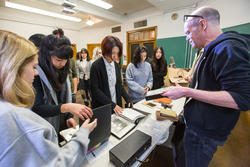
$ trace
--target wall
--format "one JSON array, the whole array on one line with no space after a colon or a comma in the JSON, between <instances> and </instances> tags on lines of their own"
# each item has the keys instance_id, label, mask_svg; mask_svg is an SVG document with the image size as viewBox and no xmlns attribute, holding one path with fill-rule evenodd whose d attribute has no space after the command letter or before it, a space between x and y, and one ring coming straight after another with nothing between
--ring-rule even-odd
<instances>
[{"instance_id":1,"label":"wall","mask_svg":"<svg viewBox=\"0 0 250 167\"><path fill-rule=\"evenodd\" d=\"M125 40L122 34L124 31L112 34L111 31L111 27L107 28L87 28L80 32L80 44L78 49L80 50L82 47L86 48L87 44L96 43L101 43L102 39L106 36L108 35L112 35L117 37L123 42Z\"/></svg>"},{"instance_id":2,"label":"wall","mask_svg":"<svg viewBox=\"0 0 250 167\"><path fill-rule=\"evenodd\" d=\"M185 37L183 31L183 15L191 12L197 8L204 6L210 6L215 8L219 10L221 17L221 26L224 31L234 30L242 33L246 33L250 34L250 10L249 12L250 0L240 0L236 1L232 0L209 0L211 1L206 1L199 4L196 8L191 9L185 9L177 12L180 17L175 21L170 20L170 14L165 14L163 23L162 21L162 26L159 26L159 37L157 41L157 45L163 46L165 53L165 55L169 63L169 57L172 56L174 57L177 67L188 67L189 60L189 56L187 53L187 59L185 64L185 53L186 47L189 52L191 52L190 46L185 41ZM192 50L192 55L194 55L197 50ZM162 27L166 27L165 29Z\"/></svg>"},{"instance_id":3,"label":"wall","mask_svg":"<svg viewBox=\"0 0 250 167\"><path fill-rule=\"evenodd\" d=\"M148 23L148 27L154 26L158 26L158 38L166 38L180 36L184 36L183 27L183 14L190 14L194 10L202 6L208 5L217 9L218 9L221 14L221 27L223 28L248 23L250 22L250 10L248 9L250 5L250 0L208 0L201 3L199 3L197 7L184 9L170 13L164 13L151 9L147 9L143 11L138 12L128 16L129 20L122 24L122 32L113 34L120 36L124 39L124 42L126 42L126 31L135 30L133 27L133 23L140 20L147 19ZM103 37L106 35L105 33L111 34L111 27L106 27L104 28L99 28L92 31L89 29L85 29L81 30L81 33L88 34L84 40L90 41L97 40L102 40L94 36L97 35ZM178 17L175 21L171 20L171 15L174 13L178 13ZM124 33L125 35L119 35ZM86 44L83 41L82 44ZM119 25L115 25L114 27Z\"/></svg>"},{"instance_id":4,"label":"wall","mask_svg":"<svg viewBox=\"0 0 250 167\"><path fill-rule=\"evenodd\" d=\"M164 47L167 49L173 39L179 41L183 37L184 39L183 26L183 15L190 13L197 8L204 5L209 5L216 8L220 11L221 15L221 24L222 28L225 28L248 23L250 22L250 10L248 9L250 5L250 0L207 0L199 3L197 7L193 8L187 8L173 12L169 13L164 13L157 10L157 11L151 8L132 14L128 16L128 20L121 25L122 31L118 33L111 33L111 28L119 25L115 25L111 27L97 28L85 28L81 29L82 26L77 23L66 21L61 21L61 20L34 14L31 14L35 16L29 20L25 20L22 22L16 22L17 18L27 18L26 15L32 15L29 13L23 12L12 9L4 8L0 7L0 29L3 29L15 32L27 38L34 33L38 33L49 34L57 27L63 27L66 36L70 38L72 42L77 44L77 51L84 47L89 43L100 43L103 38L107 35L113 35L119 37L123 44L123 50L124 54L127 54L126 47L126 31L134 30L133 23L140 20L147 19L148 23L148 27L157 26L158 28L157 38L159 42L164 42L164 38L168 40L167 44ZM183 46L183 42L177 44L175 48L171 49L171 53L169 50L164 51L168 54L167 56L178 54L180 57L184 57L183 50L185 50L185 46ZM171 20L172 13L178 13L178 17L175 21ZM177 60L178 64L184 62L184 60ZM180 50L180 54L178 53Z\"/></svg>"},{"instance_id":5,"label":"wall","mask_svg":"<svg viewBox=\"0 0 250 167\"><path fill-rule=\"evenodd\" d=\"M168 62L169 62L169 57L172 56L174 57L175 61L177 67L182 68L186 68L190 67L192 64L193 56L191 62L190 60L190 56L191 54L193 55L198 51L193 49L192 50L192 54L191 51L191 46L187 43L186 42L186 37L184 36L180 36L178 37L165 38L157 39L157 44L158 46L162 46L165 52L165 56ZM240 33L250 34L250 23L245 23L247 24L243 24L226 28L222 29L224 31L222 32L231 31L236 31ZM185 53L186 49L188 53L186 57L186 62L185 59ZM187 44L187 49L186 47ZM190 62L190 66L189 65Z\"/></svg>"},{"instance_id":6,"label":"wall","mask_svg":"<svg viewBox=\"0 0 250 167\"><path fill-rule=\"evenodd\" d=\"M183 28L183 15L185 14L189 14L196 9L202 6L210 6L215 8L219 10L221 17L221 27L224 28L242 24L249 23L250 21L250 9L249 11L250 1L248 0L236 0L238 1L232 0L208 0L198 4L197 8L192 8L180 10L175 12L180 16L176 19L178 20L173 21L170 19L172 13L168 13L164 14L163 18L158 27L159 27L158 37L161 38L167 38L171 37L182 36L184 35Z\"/></svg>"},{"instance_id":7,"label":"wall","mask_svg":"<svg viewBox=\"0 0 250 167\"><path fill-rule=\"evenodd\" d=\"M184 66L185 48L185 39L183 29L183 14L189 14L196 9L202 6L210 6L218 9L221 15L221 27L226 28L238 25L245 24L250 22L250 10L248 9L250 5L250 0L208 0L201 3L199 3L197 7L193 8L188 8L177 11L170 13L164 13L150 9L138 12L128 16L129 20L121 25L122 27L122 32L112 34L111 31L111 27L102 28L94 29L85 29L81 30L81 43L80 41L81 46L86 47L86 43L97 43L101 41L105 36L111 34L115 36L119 37L124 44L124 48L123 50L124 54L127 54L126 47L126 32L131 30L135 30L133 27L133 23L140 20L147 19L148 25L147 27L158 26L157 43L163 46L166 53L168 62L169 62L169 56L173 56L176 60L177 66L182 67ZM171 20L171 15L174 13L178 13L178 17L175 21ZM169 47L172 45L174 47Z\"/></svg>"},{"instance_id":8,"label":"wall","mask_svg":"<svg viewBox=\"0 0 250 167\"><path fill-rule=\"evenodd\" d=\"M79 23L76 23L72 22L45 16L44 16L37 14L33 14L9 8L6 8L0 7L0 29L14 32L26 38L28 38L32 35L36 33L41 33L47 35L52 33L52 31L58 27L63 27L66 36L70 38L72 43L76 43L78 46L79 42L79 35L80 31L78 31L76 27L79 27ZM27 17L31 15L33 16L31 17ZM22 20L22 22L21 22L17 20Z\"/></svg>"}]
</instances>

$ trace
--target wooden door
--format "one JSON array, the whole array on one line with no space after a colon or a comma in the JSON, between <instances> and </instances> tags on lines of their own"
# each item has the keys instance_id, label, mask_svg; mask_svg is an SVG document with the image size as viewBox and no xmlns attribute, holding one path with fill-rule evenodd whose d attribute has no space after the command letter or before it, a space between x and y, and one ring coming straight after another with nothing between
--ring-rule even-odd
<instances>
[{"instance_id":1,"label":"wooden door","mask_svg":"<svg viewBox=\"0 0 250 167\"><path fill-rule=\"evenodd\" d=\"M101 44L99 43L95 43L97 44L87 44L87 49L89 53L90 58L91 60L93 56L93 52L96 47L101 47Z\"/></svg>"},{"instance_id":2,"label":"wooden door","mask_svg":"<svg viewBox=\"0 0 250 167\"><path fill-rule=\"evenodd\" d=\"M151 58L153 54L155 46L156 46L157 32L157 27L150 27L148 28L142 29L130 31L127 32L127 57L128 59L126 64L122 64L124 65L121 67L125 67L131 62L133 62L133 57L135 49L139 46L141 46L143 45L147 47L148 51L148 57Z\"/></svg>"},{"instance_id":3,"label":"wooden door","mask_svg":"<svg viewBox=\"0 0 250 167\"><path fill-rule=\"evenodd\" d=\"M72 44L73 55L73 59L76 60L77 50L76 44Z\"/></svg>"}]
</instances>

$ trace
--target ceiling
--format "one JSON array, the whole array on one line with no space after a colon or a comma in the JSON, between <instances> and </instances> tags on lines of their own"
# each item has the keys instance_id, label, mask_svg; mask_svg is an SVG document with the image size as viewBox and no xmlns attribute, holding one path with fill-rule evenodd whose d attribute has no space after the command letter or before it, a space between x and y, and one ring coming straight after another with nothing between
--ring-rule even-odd
<instances>
[{"instance_id":1,"label":"ceiling","mask_svg":"<svg viewBox=\"0 0 250 167\"><path fill-rule=\"evenodd\" d=\"M73 8L78 12L74 14L65 14L72 16L81 18L82 20L79 24L75 24L78 30L84 28L89 27L85 23L89 18L96 23L91 27L99 27L110 26L120 24L127 20L129 15L133 14L140 11L150 8L156 11L167 12L165 13L171 12L182 9L186 7L193 7L199 2L205 0L103 0L113 5L111 9L106 10L96 6L90 4L81 0L67 0L74 3L78 6ZM63 5L64 0L7 0L9 1L37 8L64 14L66 13L62 13Z\"/></svg>"},{"instance_id":2,"label":"ceiling","mask_svg":"<svg viewBox=\"0 0 250 167\"><path fill-rule=\"evenodd\" d=\"M146 0L104 0L104 1L109 3L113 5L113 7L108 10L117 14L124 15L126 15L131 14L144 9L151 7L153 7L153 5Z\"/></svg>"}]
</instances>

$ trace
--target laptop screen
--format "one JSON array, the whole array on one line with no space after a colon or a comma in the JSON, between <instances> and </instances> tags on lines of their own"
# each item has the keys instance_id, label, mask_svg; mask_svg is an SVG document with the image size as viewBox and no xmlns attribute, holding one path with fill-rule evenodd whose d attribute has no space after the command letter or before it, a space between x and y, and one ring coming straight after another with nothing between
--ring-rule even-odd
<instances>
[{"instance_id":1,"label":"laptop screen","mask_svg":"<svg viewBox=\"0 0 250 167\"><path fill-rule=\"evenodd\" d=\"M109 104L93 109L93 115L91 119L92 122L96 117L97 119L97 125L95 129L91 132L89 136L90 142L88 146L88 150L92 149L93 148L97 145L102 143L108 140L111 133L111 118L112 108L111 104Z\"/></svg>"}]
</instances>

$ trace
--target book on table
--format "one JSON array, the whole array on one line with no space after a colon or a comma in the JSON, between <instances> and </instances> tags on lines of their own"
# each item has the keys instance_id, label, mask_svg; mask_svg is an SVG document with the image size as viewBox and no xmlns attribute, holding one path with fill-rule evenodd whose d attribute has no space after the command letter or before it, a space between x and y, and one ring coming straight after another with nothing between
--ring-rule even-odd
<instances>
[{"instance_id":1,"label":"book on table","mask_svg":"<svg viewBox=\"0 0 250 167\"><path fill-rule=\"evenodd\" d=\"M76 129L72 128L70 128L60 131L59 134L67 141L65 142L69 142L74 134L79 130L79 124L78 126L77 124Z\"/></svg>"},{"instance_id":2,"label":"book on table","mask_svg":"<svg viewBox=\"0 0 250 167\"><path fill-rule=\"evenodd\" d=\"M162 97L163 90L164 91L168 88L166 87L162 87L164 88L154 89L156 90L151 90L146 93L146 97L145 98L146 100L150 100L160 98Z\"/></svg>"},{"instance_id":3,"label":"book on table","mask_svg":"<svg viewBox=\"0 0 250 167\"><path fill-rule=\"evenodd\" d=\"M111 119L111 134L119 139L123 138L123 137L133 129L134 129L141 119L145 117L147 115L145 115L137 110L136 110L132 108L126 108L122 111L124 112L120 115L112 114Z\"/></svg>"}]
</instances>

